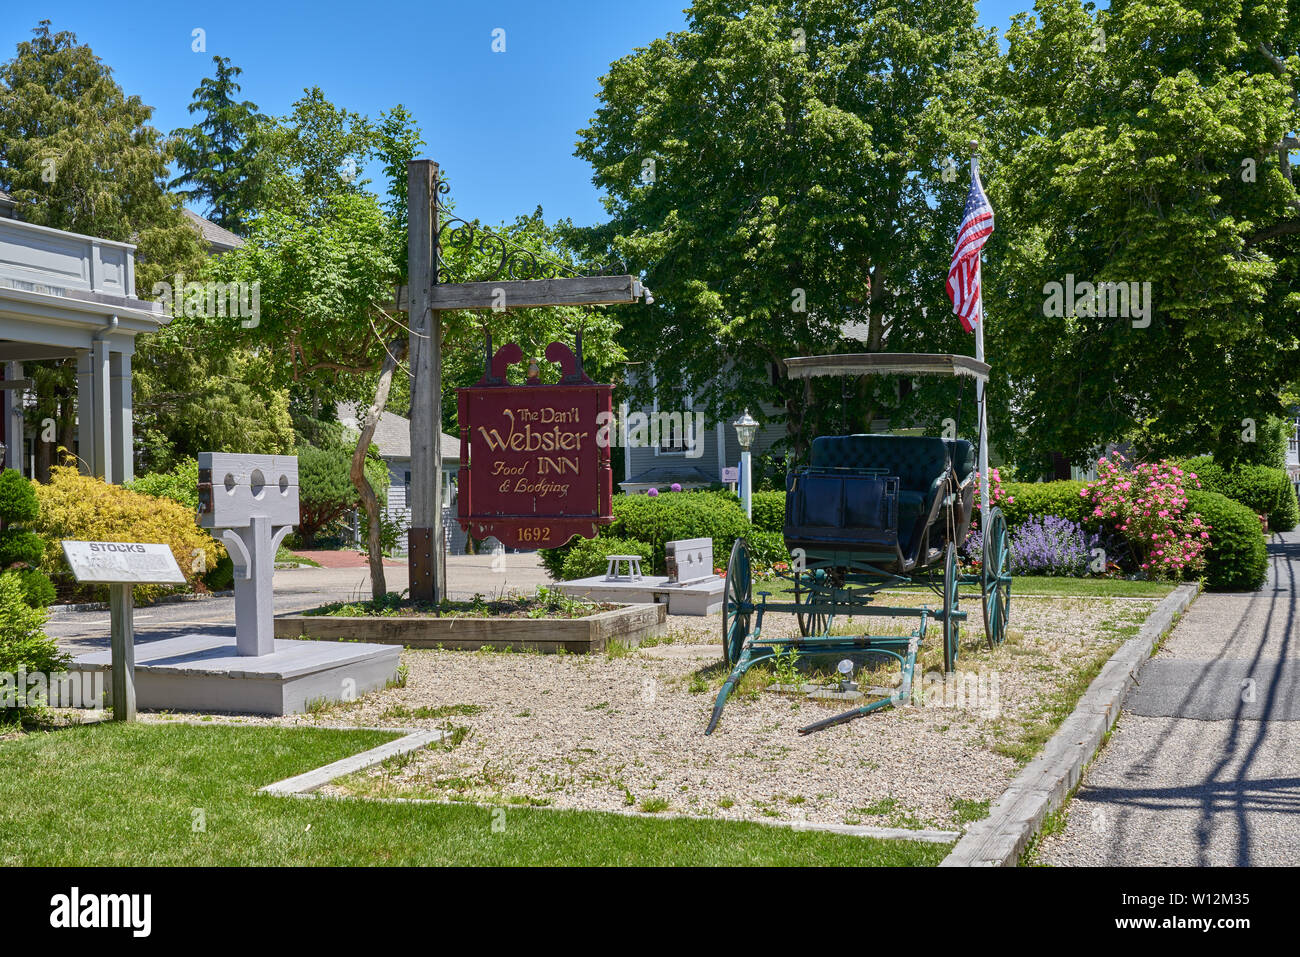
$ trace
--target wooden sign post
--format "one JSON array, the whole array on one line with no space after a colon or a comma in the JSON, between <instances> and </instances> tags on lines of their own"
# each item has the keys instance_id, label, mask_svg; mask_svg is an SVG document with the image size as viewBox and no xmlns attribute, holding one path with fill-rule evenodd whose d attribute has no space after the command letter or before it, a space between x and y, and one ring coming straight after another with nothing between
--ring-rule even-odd
<instances>
[{"instance_id":1,"label":"wooden sign post","mask_svg":"<svg viewBox=\"0 0 1300 957\"><path fill-rule=\"evenodd\" d=\"M438 602L447 595L445 565L442 555L443 533L441 490L442 457L441 320L437 313L449 310L496 310L567 305L599 305L636 302L646 291L632 275L523 279L509 278L480 282L451 283L440 280L439 236L444 227L439 218L439 168L431 159L408 162L408 286L398 294L398 308L408 310L410 336L411 406L411 488L410 495L411 525L408 532L410 598L415 601ZM510 257L503 240L489 235L488 241L501 244L503 269Z\"/></svg>"},{"instance_id":2,"label":"wooden sign post","mask_svg":"<svg viewBox=\"0 0 1300 957\"><path fill-rule=\"evenodd\" d=\"M184 584L185 580L169 547L164 544L142 543L64 541L61 546L77 582L108 584L110 588L111 683L114 721L135 721L136 703L134 675L133 584Z\"/></svg>"}]
</instances>

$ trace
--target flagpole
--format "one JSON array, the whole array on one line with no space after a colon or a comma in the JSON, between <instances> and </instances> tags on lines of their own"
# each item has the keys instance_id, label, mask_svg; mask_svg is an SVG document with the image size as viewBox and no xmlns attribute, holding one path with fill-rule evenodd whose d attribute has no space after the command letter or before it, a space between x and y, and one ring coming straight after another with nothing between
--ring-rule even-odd
<instances>
[{"instance_id":1,"label":"flagpole","mask_svg":"<svg viewBox=\"0 0 1300 957\"><path fill-rule=\"evenodd\" d=\"M976 385L979 428L979 461L978 466L981 479L981 531L986 530L990 506L990 479L988 465L987 416L986 399L986 382L977 379ZM982 277L981 277L978 307L978 320L975 331L976 339L976 361L985 362L984 335L985 318L982 297ZM971 152L971 170L972 186L978 181L979 159L978 151L979 141L974 139L970 141Z\"/></svg>"}]
</instances>

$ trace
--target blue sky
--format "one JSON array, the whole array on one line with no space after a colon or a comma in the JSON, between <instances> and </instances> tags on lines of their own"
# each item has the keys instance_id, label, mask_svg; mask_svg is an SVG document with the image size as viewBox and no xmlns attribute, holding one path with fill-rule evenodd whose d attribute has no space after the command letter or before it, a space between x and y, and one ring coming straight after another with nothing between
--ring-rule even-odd
<instances>
[{"instance_id":1,"label":"blue sky","mask_svg":"<svg viewBox=\"0 0 1300 957\"><path fill-rule=\"evenodd\" d=\"M186 109L201 78L212 74L212 55L228 56L244 70L242 96L272 115L286 112L305 86L318 85L335 104L373 117L400 102L412 111L425 134L425 155L438 161L450 177L459 213L493 223L543 206L548 219L570 217L581 225L605 219L588 164L572 155L577 134L594 112L599 79L611 62L684 25L685 0L480 0L473 2L319 0L304 2L232 0L203 4L169 4L153 0L34 0L0 19L0 58L7 59L40 19L51 19L54 30L71 30L114 70L119 84L155 108L154 125L166 131L191 123ZM1004 29L1014 12L1032 7L1032 0L978 0L982 23ZM505 29L505 53L492 52L493 29ZM206 52L193 52L193 29L206 30Z\"/></svg>"}]
</instances>

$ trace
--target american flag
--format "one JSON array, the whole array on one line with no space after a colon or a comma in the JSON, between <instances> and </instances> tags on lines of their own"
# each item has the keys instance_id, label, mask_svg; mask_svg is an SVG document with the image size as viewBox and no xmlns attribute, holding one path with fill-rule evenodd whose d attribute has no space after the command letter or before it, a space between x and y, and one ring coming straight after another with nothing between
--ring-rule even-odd
<instances>
[{"instance_id":1,"label":"american flag","mask_svg":"<svg viewBox=\"0 0 1300 957\"><path fill-rule=\"evenodd\" d=\"M994 228L994 214L977 175L973 175L946 283L947 293L953 304L953 310L967 332L973 332L982 315L980 254Z\"/></svg>"}]
</instances>

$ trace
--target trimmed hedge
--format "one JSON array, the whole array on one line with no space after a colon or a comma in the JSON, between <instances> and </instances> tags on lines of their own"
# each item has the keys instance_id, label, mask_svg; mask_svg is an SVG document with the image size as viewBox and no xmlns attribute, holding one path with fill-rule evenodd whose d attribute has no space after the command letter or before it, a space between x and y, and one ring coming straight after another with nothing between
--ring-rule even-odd
<instances>
[{"instance_id":1,"label":"trimmed hedge","mask_svg":"<svg viewBox=\"0 0 1300 957\"><path fill-rule=\"evenodd\" d=\"M673 540L702 537L712 538L715 563L724 563L735 540L748 534L751 528L735 496L727 492L698 491L694 492L663 493L655 497L644 495L615 495L613 506L614 522L602 528L596 540L623 539L649 544L651 551L645 573L663 574L665 570L664 543ZM554 580L566 578L565 565L568 554L586 540L576 537L561 547L540 550L542 564Z\"/></svg>"},{"instance_id":2,"label":"trimmed hedge","mask_svg":"<svg viewBox=\"0 0 1300 957\"><path fill-rule=\"evenodd\" d=\"M784 524L786 492L782 491L762 491L753 493L751 503L751 520L755 529L768 532L782 532Z\"/></svg>"},{"instance_id":3,"label":"trimmed hedge","mask_svg":"<svg viewBox=\"0 0 1300 957\"><path fill-rule=\"evenodd\" d=\"M1263 586L1267 573L1267 561L1264 537L1258 517L1250 508L1216 492L1192 489L1188 492L1189 509L1200 514L1203 521L1210 525L1210 547L1207 551L1206 585L1209 589L1228 591L1253 591Z\"/></svg>"},{"instance_id":4,"label":"trimmed hedge","mask_svg":"<svg viewBox=\"0 0 1300 957\"><path fill-rule=\"evenodd\" d=\"M1204 490L1219 493L1253 510L1256 515L1268 515L1272 531L1291 531L1300 521L1300 506L1297 502L1295 491L1285 470L1259 465L1241 465L1229 470L1217 464L1208 455L1180 462L1180 467L1196 474Z\"/></svg>"},{"instance_id":5,"label":"trimmed hedge","mask_svg":"<svg viewBox=\"0 0 1300 957\"><path fill-rule=\"evenodd\" d=\"M1035 483L1003 483L1002 487L1007 494L1007 499L1001 505L1008 527L1014 529L1024 524L1032 516L1040 518L1049 515L1054 515L1082 525L1087 525L1092 518L1092 504L1080 494L1085 482L1062 480L1058 481ZM977 489L976 498L977 503L980 495Z\"/></svg>"},{"instance_id":6,"label":"trimmed hedge","mask_svg":"<svg viewBox=\"0 0 1300 957\"><path fill-rule=\"evenodd\" d=\"M561 579L570 580L606 574L608 566L608 556L638 554L644 559L643 572L647 573L653 549L649 544L631 539L599 536L594 539L579 539L567 552L561 567Z\"/></svg>"}]
</instances>

